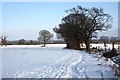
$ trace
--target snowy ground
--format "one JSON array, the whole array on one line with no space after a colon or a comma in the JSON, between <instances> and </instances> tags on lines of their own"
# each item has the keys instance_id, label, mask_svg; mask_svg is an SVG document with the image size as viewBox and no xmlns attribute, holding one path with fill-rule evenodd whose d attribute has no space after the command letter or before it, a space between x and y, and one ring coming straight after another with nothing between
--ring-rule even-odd
<instances>
[{"instance_id":1,"label":"snowy ground","mask_svg":"<svg viewBox=\"0 0 120 80\"><path fill-rule=\"evenodd\" d=\"M1 48L2 50L2 77L5 78L102 78L100 77L109 78L115 78L114 73L110 66L109 66L111 63L103 58L98 58L98 56L89 54L83 51L73 50L61 49L67 45L63 44L50 44L46 46L48 47L39 47L42 45L35 45L27 46L29 45L21 46L9 46Z\"/></svg>"},{"instance_id":2,"label":"snowy ground","mask_svg":"<svg viewBox=\"0 0 120 80\"><path fill-rule=\"evenodd\" d=\"M0 47L0 80L2 77L2 49Z\"/></svg>"}]
</instances>

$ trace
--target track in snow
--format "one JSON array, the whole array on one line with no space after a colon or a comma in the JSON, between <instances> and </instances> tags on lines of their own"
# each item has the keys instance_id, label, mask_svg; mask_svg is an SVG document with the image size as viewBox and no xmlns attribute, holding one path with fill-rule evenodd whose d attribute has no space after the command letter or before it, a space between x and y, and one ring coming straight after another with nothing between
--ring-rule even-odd
<instances>
[{"instance_id":1,"label":"track in snow","mask_svg":"<svg viewBox=\"0 0 120 80\"><path fill-rule=\"evenodd\" d=\"M53 64L49 66L45 66L39 67L30 71L24 70L18 70L14 75L15 78L103 78L101 77L108 78L113 78L115 77L113 72L108 64L102 58L100 59L97 58L97 55L92 55L81 51L69 50L64 50L67 51L67 56L66 54L63 58L56 62L56 64Z\"/></svg>"},{"instance_id":2,"label":"track in snow","mask_svg":"<svg viewBox=\"0 0 120 80\"><path fill-rule=\"evenodd\" d=\"M18 72L13 76L18 78L21 77L31 77L46 78L68 78L66 77L73 78L77 78L78 76L81 77L83 76L84 70L84 65L82 64L80 68L80 65L78 68L78 64L79 65L82 63L83 63L84 55L83 54L74 53L70 54L69 54L62 59L56 62L56 65L53 65L49 67L44 67L44 69L36 71L37 72L32 72L20 71Z\"/></svg>"}]
</instances>

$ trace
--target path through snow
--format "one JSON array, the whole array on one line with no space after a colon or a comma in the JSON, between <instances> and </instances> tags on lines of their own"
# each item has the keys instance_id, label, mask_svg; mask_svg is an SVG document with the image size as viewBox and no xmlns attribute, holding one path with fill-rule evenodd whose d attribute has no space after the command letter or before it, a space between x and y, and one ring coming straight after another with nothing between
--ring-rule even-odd
<instances>
[{"instance_id":1,"label":"path through snow","mask_svg":"<svg viewBox=\"0 0 120 80\"><path fill-rule=\"evenodd\" d=\"M47 75L45 77L60 78L64 78L69 77L69 78L81 76L79 75L82 73L77 70L80 69L76 66L81 63L83 58L83 55L75 53L74 54L70 54L61 60L57 62L55 66L48 69L44 72L43 73ZM80 71L83 69L81 67L81 70ZM49 75L50 74L52 75ZM47 76L48 75L50 76Z\"/></svg>"},{"instance_id":2,"label":"path through snow","mask_svg":"<svg viewBox=\"0 0 120 80\"><path fill-rule=\"evenodd\" d=\"M75 53L71 53L73 54L69 54L60 60L56 62L56 65L48 67L43 67L45 68L41 70L36 72L29 72L29 73L25 71L21 72L23 71L18 72L13 76L18 77L25 77L27 76L25 75L29 75L26 77L32 77L36 77L35 75L40 78L63 78L70 77L68 78L76 77L77 78L79 76L83 76L80 74L82 74L84 70L82 69L85 67L81 67L81 68L76 65L80 64L83 60L84 58L82 57L85 57L81 54Z\"/></svg>"},{"instance_id":3,"label":"path through snow","mask_svg":"<svg viewBox=\"0 0 120 80\"><path fill-rule=\"evenodd\" d=\"M98 61L98 60L94 54L94 56L90 56L92 55L86 53L83 51L84 52L76 51L72 51L75 53L71 53L67 55L63 58L58 61L57 61L55 65L47 66L41 67L43 68L38 69L35 71L30 72L24 71L20 71L15 74L14 77L20 78L23 77L31 78L35 77L40 78L99 78L103 77L108 78L113 78L115 77L114 74L111 69L109 65L105 64L104 60ZM101 76L102 75L104 76Z\"/></svg>"}]
</instances>

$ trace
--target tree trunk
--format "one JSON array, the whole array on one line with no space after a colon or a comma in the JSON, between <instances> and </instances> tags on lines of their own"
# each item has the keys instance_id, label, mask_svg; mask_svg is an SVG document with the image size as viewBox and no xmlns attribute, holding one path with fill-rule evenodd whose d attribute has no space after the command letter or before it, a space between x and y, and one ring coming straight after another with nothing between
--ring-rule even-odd
<instances>
[{"instance_id":1,"label":"tree trunk","mask_svg":"<svg viewBox=\"0 0 120 80\"><path fill-rule=\"evenodd\" d=\"M3 38L1 42L3 43L1 43L3 47L4 43L4 41Z\"/></svg>"},{"instance_id":2,"label":"tree trunk","mask_svg":"<svg viewBox=\"0 0 120 80\"><path fill-rule=\"evenodd\" d=\"M44 38L43 47L47 46L46 45L46 40Z\"/></svg>"},{"instance_id":3,"label":"tree trunk","mask_svg":"<svg viewBox=\"0 0 120 80\"><path fill-rule=\"evenodd\" d=\"M43 47L45 47L46 43L43 43Z\"/></svg>"},{"instance_id":4,"label":"tree trunk","mask_svg":"<svg viewBox=\"0 0 120 80\"><path fill-rule=\"evenodd\" d=\"M107 50L106 47L106 42L104 42L105 52Z\"/></svg>"},{"instance_id":5,"label":"tree trunk","mask_svg":"<svg viewBox=\"0 0 120 80\"><path fill-rule=\"evenodd\" d=\"M72 49L79 50L80 48L80 43L75 40L69 40L65 43L67 43L67 47L65 48Z\"/></svg>"},{"instance_id":6,"label":"tree trunk","mask_svg":"<svg viewBox=\"0 0 120 80\"><path fill-rule=\"evenodd\" d=\"M90 49L90 40L86 40L88 39L84 40L85 42L86 47L86 51L88 51L89 53Z\"/></svg>"},{"instance_id":7,"label":"tree trunk","mask_svg":"<svg viewBox=\"0 0 120 80\"><path fill-rule=\"evenodd\" d=\"M80 48L80 42L77 42L77 47L79 51Z\"/></svg>"},{"instance_id":8,"label":"tree trunk","mask_svg":"<svg viewBox=\"0 0 120 80\"><path fill-rule=\"evenodd\" d=\"M114 42L112 42L112 49L114 49Z\"/></svg>"},{"instance_id":9,"label":"tree trunk","mask_svg":"<svg viewBox=\"0 0 120 80\"><path fill-rule=\"evenodd\" d=\"M67 43L65 44L67 44L66 48L68 49L69 48L69 44Z\"/></svg>"},{"instance_id":10,"label":"tree trunk","mask_svg":"<svg viewBox=\"0 0 120 80\"><path fill-rule=\"evenodd\" d=\"M68 50L69 48L69 44L67 39L65 39L66 47Z\"/></svg>"}]
</instances>

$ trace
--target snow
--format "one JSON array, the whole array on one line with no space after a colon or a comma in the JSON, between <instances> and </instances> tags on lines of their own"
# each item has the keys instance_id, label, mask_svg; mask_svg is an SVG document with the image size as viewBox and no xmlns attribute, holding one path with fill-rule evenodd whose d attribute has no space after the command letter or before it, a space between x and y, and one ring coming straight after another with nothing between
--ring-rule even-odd
<instances>
[{"instance_id":1,"label":"snow","mask_svg":"<svg viewBox=\"0 0 120 80\"><path fill-rule=\"evenodd\" d=\"M95 44L90 44L92 49L92 47L98 47L96 48L100 47L98 48L104 48L104 44L99 44L95 43L97 44L93 43ZM106 48L108 49L112 49L112 44L106 44ZM119 44L115 44L114 47L117 48L119 47L117 46L120 46ZM85 44L82 45L85 47Z\"/></svg>"},{"instance_id":2,"label":"snow","mask_svg":"<svg viewBox=\"0 0 120 80\"><path fill-rule=\"evenodd\" d=\"M0 80L2 77L2 49L0 47Z\"/></svg>"},{"instance_id":3,"label":"snow","mask_svg":"<svg viewBox=\"0 0 120 80\"><path fill-rule=\"evenodd\" d=\"M29 45L31 46L25 45L12 45L5 47L0 47L2 50L2 77L5 78L102 78L100 77L109 78L115 78L114 73L111 67L110 66L110 62L105 59L106 58L101 58L94 54L89 54L84 51L72 50L64 49L62 48L66 46L65 44L50 44L45 47L41 47L41 45Z\"/></svg>"},{"instance_id":4,"label":"snow","mask_svg":"<svg viewBox=\"0 0 120 80\"><path fill-rule=\"evenodd\" d=\"M6 45L8 46L4 46L0 47L1 48L39 48L43 45ZM66 47L66 44L47 44L46 47L51 47L55 48L56 47L61 47L59 48L63 47L61 48Z\"/></svg>"}]
</instances>

